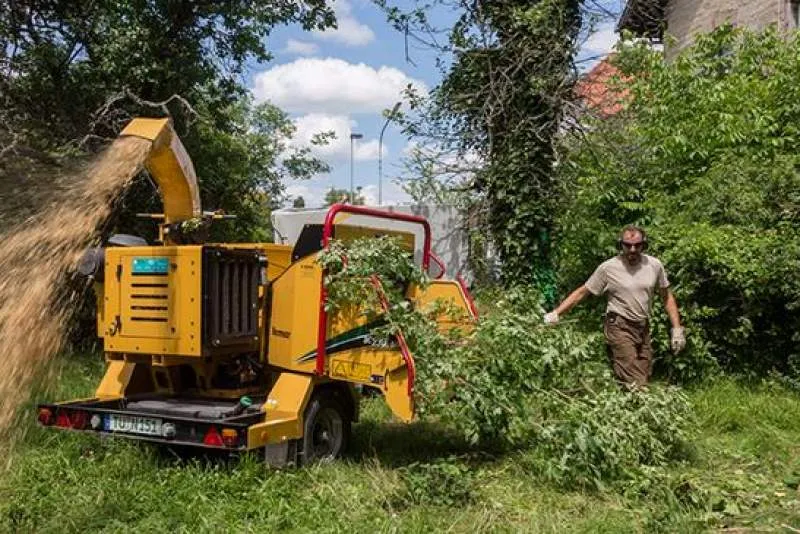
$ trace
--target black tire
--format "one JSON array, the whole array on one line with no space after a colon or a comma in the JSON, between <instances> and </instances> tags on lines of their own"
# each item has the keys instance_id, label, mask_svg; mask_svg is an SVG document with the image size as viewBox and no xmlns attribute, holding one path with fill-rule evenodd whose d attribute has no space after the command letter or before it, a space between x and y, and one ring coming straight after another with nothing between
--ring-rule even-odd
<instances>
[{"instance_id":1,"label":"black tire","mask_svg":"<svg viewBox=\"0 0 800 534\"><path fill-rule=\"evenodd\" d=\"M340 456L346 448L348 443L351 429L351 422L341 401L331 392L322 391L314 394L306 409L304 417L304 435L300 441L301 449L301 464L309 464L315 462L331 462Z\"/></svg>"}]
</instances>

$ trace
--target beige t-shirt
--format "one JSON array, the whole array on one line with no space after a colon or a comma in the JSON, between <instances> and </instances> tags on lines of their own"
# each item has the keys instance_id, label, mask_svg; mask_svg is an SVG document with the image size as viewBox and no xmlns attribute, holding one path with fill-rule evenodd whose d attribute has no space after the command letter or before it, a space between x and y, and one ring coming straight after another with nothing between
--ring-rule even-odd
<instances>
[{"instance_id":1,"label":"beige t-shirt","mask_svg":"<svg viewBox=\"0 0 800 534\"><path fill-rule=\"evenodd\" d=\"M607 312L612 312L634 321L643 321L649 318L652 302L653 294L656 287L665 288L670 286L663 264L655 257L643 254L639 263L634 266L628 265L621 256L614 257L604 262L598 267L585 284L586 288L594 295L606 294L608 299Z\"/></svg>"}]
</instances>

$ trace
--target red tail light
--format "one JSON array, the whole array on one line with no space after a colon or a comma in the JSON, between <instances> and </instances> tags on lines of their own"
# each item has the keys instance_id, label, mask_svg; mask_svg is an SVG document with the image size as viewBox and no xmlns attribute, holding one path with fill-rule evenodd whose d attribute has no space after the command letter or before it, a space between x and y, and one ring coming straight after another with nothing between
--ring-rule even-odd
<instances>
[{"instance_id":1,"label":"red tail light","mask_svg":"<svg viewBox=\"0 0 800 534\"><path fill-rule=\"evenodd\" d=\"M72 428L77 429L83 429L87 426L88 418L88 413L83 411L74 411L69 414L70 424Z\"/></svg>"},{"instance_id":2,"label":"red tail light","mask_svg":"<svg viewBox=\"0 0 800 534\"><path fill-rule=\"evenodd\" d=\"M206 433L204 437L203 442L205 445L221 447L224 446L224 443L221 436L213 424Z\"/></svg>"},{"instance_id":3,"label":"red tail light","mask_svg":"<svg viewBox=\"0 0 800 534\"><path fill-rule=\"evenodd\" d=\"M60 409L57 413L56 422L56 426L66 428L70 428L71 426L70 418L66 412Z\"/></svg>"},{"instance_id":4,"label":"red tail light","mask_svg":"<svg viewBox=\"0 0 800 534\"><path fill-rule=\"evenodd\" d=\"M62 409L57 411L57 416L55 421L56 426L64 428L83 429L87 426L89 416L87 412L78 410L64 410ZM40 422L42 417L41 410L40 412Z\"/></svg>"},{"instance_id":5,"label":"red tail light","mask_svg":"<svg viewBox=\"0 0 800 534\"><path fill-rule=\"evenodd\" d=\"M222 440L225 446L231 448L235 448L238 444L238 432L234 429L226 428L222 430Z\"/></svg>"},{"instance_id":6,"label":"red tail light","mask_svg":"<svg viewBox=\"0 0 800 534\"><path fill-rule=\"evenodd\" d=\"M45 426L53 425L55 419L52 412L49 408L40 408L38 414L38 419L39 423Z\"/></svg>"}]
</instances>

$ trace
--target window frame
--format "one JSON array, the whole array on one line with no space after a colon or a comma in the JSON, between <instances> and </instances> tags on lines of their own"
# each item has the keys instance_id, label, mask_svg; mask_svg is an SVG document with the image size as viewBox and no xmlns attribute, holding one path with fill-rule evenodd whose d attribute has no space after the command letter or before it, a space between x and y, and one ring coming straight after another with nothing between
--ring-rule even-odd
<instances>
[{"instance_id":1,"label":"window frame","mask_svg":"<svg viewBox=\"0 0 800 534\"><path fill-rule=\"evenodd\" d=\"M787 25L792 29L796 29L800 28L800 0L787 0L786 6L787 4L788 20L789 24Z\"/></svg>"}]
</instances>

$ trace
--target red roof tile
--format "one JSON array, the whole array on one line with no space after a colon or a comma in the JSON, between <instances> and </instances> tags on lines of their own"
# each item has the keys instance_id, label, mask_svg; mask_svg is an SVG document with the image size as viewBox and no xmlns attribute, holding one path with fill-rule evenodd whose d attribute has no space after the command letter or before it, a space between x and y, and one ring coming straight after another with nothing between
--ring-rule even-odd
<instances>
[{"instance_id":1,"label":"red roof tile","mask_svg":"<svg viewBox=\"0 0 800 534\"><path fill-rule=\"evenodd\" d=\"M610 82L613 77L618 76L624 81L619 70L610 63L611 55L600 62L578 81L575 87L575 93L589 110L603 117L610 117L620 112L624 106L624 101L629 95L629 90L612 87Z\"/></svg>"}]
</instances>

